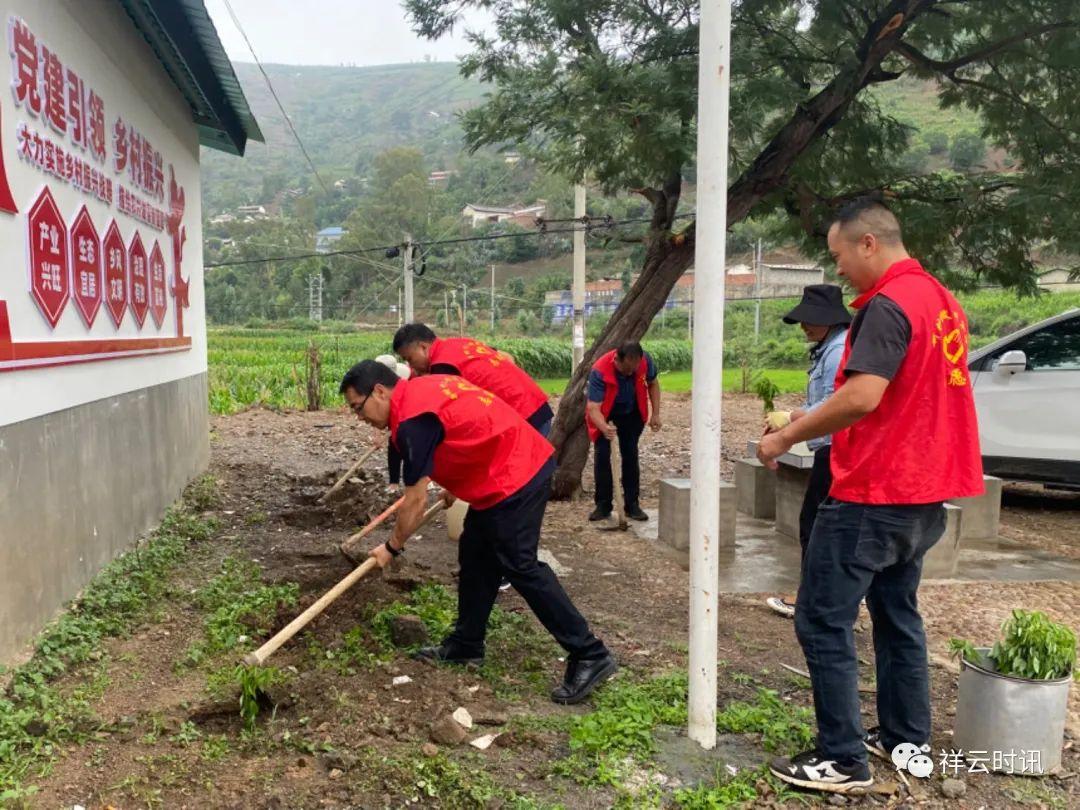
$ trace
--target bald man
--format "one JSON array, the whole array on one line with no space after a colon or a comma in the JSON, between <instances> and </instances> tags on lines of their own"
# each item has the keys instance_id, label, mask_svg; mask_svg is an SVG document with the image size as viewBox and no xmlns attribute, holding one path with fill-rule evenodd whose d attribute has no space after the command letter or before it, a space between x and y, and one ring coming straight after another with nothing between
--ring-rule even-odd
<instances>
[{"instance_id":1,"label":"bald man","mask_svg":"<svg viewBox=\"0 0 1080 810\"><path fill-rule=\"evenodd\" d=\"M794 624L811 675L819 740L814 751L773 761L769 768L778 779L804 788L841 793L871 786L867 752L890 761L890 752L902 742L929 749L931 726L926 639L916 597L924 556L945 531L944 501L983 493L981 458L972 392L967 373L968 331L966 315L952 294L907 253L896 216L880 202L862 198L839 211L828 233L828 245L840 276L859 292L832 394L820 407L760 441L758 457L770 467L796 443L832 434L831 491L817 513L804 558ZM860 715L854 624L864 596L872 619L876 660L878 725L864 733Z\"/></svg>"}]
</instances>

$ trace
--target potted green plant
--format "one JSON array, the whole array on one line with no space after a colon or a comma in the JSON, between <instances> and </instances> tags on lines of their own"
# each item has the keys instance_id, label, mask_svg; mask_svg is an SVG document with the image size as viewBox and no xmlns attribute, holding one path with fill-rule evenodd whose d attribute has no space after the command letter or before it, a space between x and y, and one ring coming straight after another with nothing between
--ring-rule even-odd
<instances>
[{"instance_id":1,"label":"potted green plant","mask_svg":"<svg viewBox=\"0 0 1080 810\"><path fill-rule=\"evenodd\" d=\"M953 745L970 760L977 759L990 770L1027 775L1040 775L1054 770L1061 762L1069 687L1075 671L1077 652L1077 636L1066 626L1052 621L1041 611L1014 610L1002 626L1001 637L992 648L979 648L967 641L952 638L950 647L961 663Z\"/></svg>"}]
</instances>

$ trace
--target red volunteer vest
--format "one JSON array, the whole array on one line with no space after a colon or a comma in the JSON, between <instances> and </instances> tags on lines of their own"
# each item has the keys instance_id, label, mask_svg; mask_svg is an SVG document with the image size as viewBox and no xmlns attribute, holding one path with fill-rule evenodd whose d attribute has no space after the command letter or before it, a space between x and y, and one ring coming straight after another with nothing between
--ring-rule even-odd
<instances>
[{"instance_id":1,"label":"red volunteer vest","mask_svg":"<svg viewBox=\"0 0 1080 810\"><path fill-rule=\"evenodd\" d=\"M984 491L977 423L967 363L969 336L966 315L949 290L924 270L918 260L910 259L893 264L875 286L850 304L860 310L877 294L885 294L902 309L911 324L911 340L906 356L876 410L849 427L833 434L831 457L833 483L829 494L838 500L864 504L922 504L978 495ZM847 381L844 372L851 352L850 330L835 383L837 391Z\"/></svg>"},{"instance_id":2,"label":"red volunteer vest","mask_svg":"<svg viewBox=\"0 0 1080 810\"><path fill-rule=\"evenodd\" d=\"M439 364L448 364L457 369L460 376L477 386L494 394L512 407L522 418L527 420L548 401L548 396L525 371L516 365L510 355L469 338L435 339L429 350L429 360L432 366Z\"/></svg>"},{"instance_id":3,"label":"red volunteer vest","mask_svg":"<svg viewBox=\"0 0 1080 810\"><path fill-rule=\"evenodd\" d=\"M432 479L460 499L481 510L494 506L519 490L533 478L554 452L553 447L508 405L490 393L457 376L447 375L427 375L397 383L393 390L390 406L390 423L391 439L397 447L398 425L411 418L426 413L434 414L442 425L445 436L435 449Z\"/></svg>"},{"instance_id":4,"label":"red volunteer vest","mask_svg":"<svg viewBox=\"0 0 1080 810\"><path fill-rule=\"evenodd\" d=\"M616 375L615 361L616 351L613 350L605 354L594 363L593 369L599 371L605 383L605 389L604 398L601 404L601 412L605 419L610 415L618 392L618 383ZM634 382L637 405L643 422L648 422L649 414L649 404L646 379L647 371L647 362L644 354L634 374ZM586 410L585 420L590 441L595 442L601 435L599 430L593 423Z\"/></svg>"}]
</instances>

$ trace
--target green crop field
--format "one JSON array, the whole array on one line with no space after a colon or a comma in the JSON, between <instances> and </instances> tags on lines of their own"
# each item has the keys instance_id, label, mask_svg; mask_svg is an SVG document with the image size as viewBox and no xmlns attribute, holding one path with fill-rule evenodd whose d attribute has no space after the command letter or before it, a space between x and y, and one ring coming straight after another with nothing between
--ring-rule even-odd
<instances>
[{"instance_id":1,"label":"green crop field","mask_svg":"<svg viewBox=\"0 0 1080 810\"><path fill-rule=\"evenodd\" d=\"M320 359L319 387L323 408L341 402L336 388L347 368L359 360L390 352L392 334L342 331L318 331L228 328L209 330L210 410L223 415L254 406L297 409L306 406L306 352L310 343L318 347ZM970 319L973 348L979 347L1026 325L1080 305L1080 293L1062 293L1022 299L1005 292L984 292L959 297ZM761 336L752 365L774 381L782 392L800 392L805 384L805 348L795 328L781 324L781 315L793 304L789 301L766 301L762 307ZM507 352L551 393L561 393L571 370L571 346L569 338L565 337L483 338ZM661 387L672 392L691 391L692 342L683 338L647 339L643 342L662 372ZM747 333L752 337L752 308L743 302L730 304L725 321L728 340L724 348L725 390L737 390L741 387L740 346L745 347Z\"/></svg>"}]
</instances>

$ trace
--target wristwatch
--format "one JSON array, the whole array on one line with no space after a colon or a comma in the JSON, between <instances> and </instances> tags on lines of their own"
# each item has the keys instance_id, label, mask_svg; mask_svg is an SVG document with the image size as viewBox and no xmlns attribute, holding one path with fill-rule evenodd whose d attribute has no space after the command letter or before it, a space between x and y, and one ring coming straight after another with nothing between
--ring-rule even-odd
<instances>
[{"instance_id":1,"label":"wristwatch","mask_svg":"<svg viewBox=\"0 0 1080 810\"><path fill-rule=\"evenodd\" d=\"M404 549L397 549L392 546L389 539L384 543L386 550L390 553L392 557L397 558L403 553Z\"/></svg>"}]
</instances>

